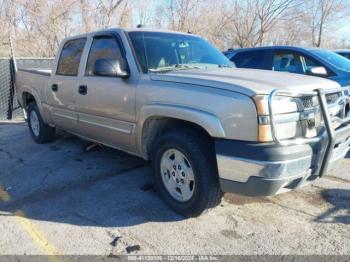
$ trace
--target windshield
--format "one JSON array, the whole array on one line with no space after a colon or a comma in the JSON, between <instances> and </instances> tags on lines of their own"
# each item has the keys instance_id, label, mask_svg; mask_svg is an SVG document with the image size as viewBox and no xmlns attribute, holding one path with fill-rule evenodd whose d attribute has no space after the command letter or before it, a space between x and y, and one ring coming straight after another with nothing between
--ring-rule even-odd
<instances>
[{"instance_id":1,"label":"windshield","mask_svg":"<svg viewBox=\"0 0 350 262\"><path fill-rule=\"evenodd\" d=\"M130 32L129 35L138 60L144 72L164 72L176 70L196 69L200 69L212 67L233 67L233 65L221 52L204 40L199 37L191 35L172 33L146 32Z\"/></svg>"},{"instance_id":2,"label":"windshield","mask_svg":"<svg viewBox=\"0 0 350 262\"><path fill-rule=\"evenodd\" d=\"M325 60L330 64L337 68L337 69L346 71L350 72L350 60L338 54L327 50L317 49L315 50L311 50L311 52L315 54L317 56Z\"/></svg>"}]
</instances>

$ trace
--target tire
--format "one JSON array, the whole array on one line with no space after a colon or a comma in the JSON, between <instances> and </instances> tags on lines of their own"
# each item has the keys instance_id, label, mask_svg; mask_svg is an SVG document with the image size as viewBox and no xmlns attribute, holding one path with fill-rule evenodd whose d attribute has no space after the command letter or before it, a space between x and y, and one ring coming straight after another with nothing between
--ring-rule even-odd
<instances>
[{"instance_id":1,"label":"tire","mask_svg":"<svg viewBox=\"0 0 350 262\"><path fill-rule=\"evenodd\" d=\"M153 153L153 163L155 182L158 191L165 202L174 210L178 213L187 217L194 217L198 216L203 212L219 204L222 196L222 193L219 185L216 161L213 146L211 142L207 137L189 129L177 129L161 136L155 145ZM182 177L185 181L180 181ZM186 171L184 176L183 171Z\"/></svg>"},{"instance_id":2,"label":"tire","mask_svg":"<svg viewBox=\"0 0 350 262\"><path fill-rule=\"evenodd\" d=\"M55 128L48 125L43 121L39 111L36 103L35 102L31 102L28 107L27 112L27 120L30 133L33 139L36 143L45 143L53 141L55 138L56 130Z\"/></svg>"}]
</instances>

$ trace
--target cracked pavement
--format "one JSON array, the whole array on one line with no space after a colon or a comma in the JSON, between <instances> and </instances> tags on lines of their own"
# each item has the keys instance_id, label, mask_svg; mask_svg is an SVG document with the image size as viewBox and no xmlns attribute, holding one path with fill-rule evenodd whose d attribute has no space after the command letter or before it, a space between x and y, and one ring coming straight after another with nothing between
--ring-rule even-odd
<instances>
[{"instance_id":1,"label":"cracked pavement","mask_svg":"<svg viewBox=\"0 0 350 262\"><path fill-rule=\"evenodd\" d=\"M87 142L67 134L60 134L55 142L43 145L34 144L24 123L0 123L0 207L0 254L47 254L46 243L60 255L109 255L132 254L162 255L235 254L350 254L350 153L343 161L339 170L309 186L273 197L249 198L227 193L218 207L197 218L187 219L176 214L163 203L152 186L151 171L149 164L138 158L113 149L96 147L86 153ZM25 215L25 222L19 223L19 210ZM40 231L40 241L34 240Z\"/></svg>"}]
</instances>

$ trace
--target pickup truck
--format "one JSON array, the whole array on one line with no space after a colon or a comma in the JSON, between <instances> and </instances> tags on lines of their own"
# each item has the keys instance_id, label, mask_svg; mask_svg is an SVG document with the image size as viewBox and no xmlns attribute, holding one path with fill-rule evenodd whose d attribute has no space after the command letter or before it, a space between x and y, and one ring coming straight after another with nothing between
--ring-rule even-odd
<instances>
[{"instance_id":1,"label":"pickup truck","mask_svg":"<svg viewBox=\"0 0 350 262\"><path fill-rule=\"evenodd\" d=\"M43 70L18 70L16 77L17 97L25 111L30 133L35 142L44 143L54 140L56 128L67 131L82 138L130 153L151 161L154 168L154 181L160 195L171 208L186 216L196 216L218 204L224 191L250 196L269 196L295 189L326 175L348 153L350 141L350 116L348 109L349 98L343 94L340 85L330 80L309 76L250 69L238 69L217 49L198 36L185 33L139 29L132 30L111 29L67 38L61 44L51 71Z\"/></svg>"}]
</instances>

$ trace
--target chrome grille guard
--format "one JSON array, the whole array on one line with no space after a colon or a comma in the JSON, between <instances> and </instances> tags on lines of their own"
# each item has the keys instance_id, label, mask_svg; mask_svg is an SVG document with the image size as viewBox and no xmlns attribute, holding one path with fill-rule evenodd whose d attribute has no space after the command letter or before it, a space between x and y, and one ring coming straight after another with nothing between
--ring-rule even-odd
<instances>
[{"instance_id":1,"label":"chrome grille guard","mask_svg":"<svg viewBox=\"0 0 350 262\"><path fill-rule=\"evenodd\" d=\"M327 144L321 165L318 169L320 178L321 177L326 174L329 163L332 157L332 152L335 145L350 137L350 114L345 115L345 106L350 103L350 96L342 96L335 102L331 104L327 104L326 95L323 89L318 89L308 92L298 92L275 89L277 90L272 91L268 98L269 115L271 127L271 133L273 141L281 146L294 145L318 143L323 139L327 139ZM325 131L321 134L315 137L309 138L279 139L276 133L276 124L273 104L274 98L278 95L291 96L289 97L317 96L325 127ZM338 104L343 101L344 103L344 118L334 117L332 118L329 112L329 107ZM342 124L335 130L332 125L332 120Z\"/></svg>"}]
</instances>

